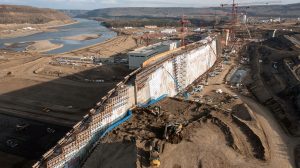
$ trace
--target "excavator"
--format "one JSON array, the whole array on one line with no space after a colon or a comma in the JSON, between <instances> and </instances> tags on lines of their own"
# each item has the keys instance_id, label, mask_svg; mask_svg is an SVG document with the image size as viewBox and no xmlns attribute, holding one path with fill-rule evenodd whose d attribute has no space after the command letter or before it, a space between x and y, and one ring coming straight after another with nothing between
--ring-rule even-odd
<instances>
[{"instance_id":1,"label":"excavator","mask_svg":"<svg viewBox=\"0 0 300 168\"><path fill-rule=\"evenodd\" d=\"M166 140L170 140L169 139L170 136L179 135L182 130L183 126L181 123L170 123L166 124L164 132L164 137Z\"/></svg>"},{"instance_id":2,"label":"excavator","mask_svg":"<svg viewBox=\"0 0 300 168\"><path fill-rule=\"evenodd\" d=\"M150 148L150 156L149 161L150 159L150 164L151 168L159 168L161 163L160 159L161 147L162 143L164 142L157 139L155 139L151 141ZM179 123L169 123L165 126L164 135L164 139L168 140L170 137L171 136L177 135L179 136L182 130L183 126L183 124Z\"/></svg>"},{"instance_id":3,"label":"excavator","mask_svg":"<svg viewBox=\"0 0 300 168\"><path fill-rule=\"evenodd\" d=\"M152 114L157 117L161 116L162 114L161 107L159 106L155 106L151 107L153 106L147 106L149 107L145 108L145 112L146 111Z\"/></svg>"},{"instance_id":4,"label":"excavator","mask_svg":"<svg viewBox=\"0 0 300 168\"><path fill-rule=\"evenodd\" d=\"M152 140L150 146L150 156L149 161L150 159L150 164L151 168L159 168L161 163L160 160L161 145L159 141L160 140Z\"/></svg>"}]
</instances>

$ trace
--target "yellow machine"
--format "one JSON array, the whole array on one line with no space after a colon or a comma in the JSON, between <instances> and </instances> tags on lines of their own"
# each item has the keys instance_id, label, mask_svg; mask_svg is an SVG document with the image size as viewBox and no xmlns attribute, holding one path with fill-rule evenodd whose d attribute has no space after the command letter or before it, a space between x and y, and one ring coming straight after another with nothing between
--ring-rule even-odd
<instances>
[{"instance_id":1,"label":"yellow machine","mask_svg":"<svg viewBox=\"0 0 300 168\"><path fill-rule=\"evenodd\" d=\"M158 139L157 141L153 140L151 143L150 148L150 159L149 157L151 168L159 168L161 163L160 162L160 155L159 157L160 153L160 145Z\"/></svg>"},{"instance_id":2,"label":"yellow machine","mask_svg":"<svg viewBox=\"0 0 300 168\"><path fill-rule=\"evenodd\" d=\"M150 163L152 168L156 168L160 167L160 160L156 159L157 160L152 160L151 163Z\"/></svg>"}]
</instances>

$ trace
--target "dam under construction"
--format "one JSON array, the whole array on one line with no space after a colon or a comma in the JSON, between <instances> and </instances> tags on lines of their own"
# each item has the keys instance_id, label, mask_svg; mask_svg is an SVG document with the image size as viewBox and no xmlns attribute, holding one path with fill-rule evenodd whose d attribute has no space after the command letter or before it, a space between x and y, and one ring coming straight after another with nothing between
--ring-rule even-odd
<instances>
[{"instance_id":1,"label":"dam under construction","mask_svg":"<svg viewBox=\"0 0 300 168\"><path fill-rule=\"evenodd\" d=\"M184 95L187 87L208 73L209 69L214 66L221 53L221 40L219 36L209 36L204 39L188 45L156 55L147 60L137 69L128 75L111 90L91 109L87 113L82 120L75 125L58 143L42 156L42 159L33 165L34 168L43 167L48 168L71 167L80 167L95 147L98 141L115 128L132 117L132 109L136 107L146 107L153 104L166 97L173 97L177 95Z\"/></svg>"},{"instance_id":2,"label":"dam under construction","mask_svg":"<svg viewBox=\"0 0 300 168\"><path fill-rule=\"evenodd\" d=\"M300 20L299 16L300 4L265 2L244 3L234 0L230 3L215 4L210 7L201 7L200 3L185 4L158 2L140 3L136 2L105 4L98 2L83 3L79 2L66 3L60 0L61 6L79 7L78 10L67 9L63 10L47 9L59 5L49 2L42 4L45 8L26 6L20 1L0 5L0 167L7 168L238 168L300 168ZM40 5L28 1L28 5ZM200 2L209 4L214 2Z\"/></svg>"}]
</instances>

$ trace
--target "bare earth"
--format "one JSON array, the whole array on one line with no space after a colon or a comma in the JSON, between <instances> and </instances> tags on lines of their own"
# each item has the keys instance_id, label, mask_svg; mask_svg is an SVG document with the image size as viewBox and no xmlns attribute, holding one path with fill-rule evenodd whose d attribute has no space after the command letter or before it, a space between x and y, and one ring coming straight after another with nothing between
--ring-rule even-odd
<instances>
[{"instance_id":1,"label":"bare earth","mask_svg":"<svg viewBox=\"0 0 300 168\"><path fill-rule=\"evenodd\" d=\"M82 57L83 56L87 57L88 56L92 56L104 58L108 58L112 56L120 54L124 51L127 51L131 49L136 47L136 43L132 36L128 35L123 35L125 36L118 36L114 38L108 40L102 43L97 44L87 47L76 50L74 50L71 52L67 53L63 53L57 56L64 56L64 55L68 56L72 56L76 57L78 56Z\"/></svg>"},{"instance_id":2,"label":"bare earth","mask_svg":"<svg viewBox=\"0 0 300 168\"><path fill-rule=\"evenodd\" d=\"M209 78L209 85L205 87L203 91L192 95L191 99L195 99L203 96L207 96L211 99L213 108L209 108L210 114L214 119L202 117L205 110L202 105L199 109L195 108L195 104L188 101L173 100L173 98L167 98L157 103L162 109L163 115L159 117L155 117L147 111L139 110L133 113L133 118L119 127L114 131L106 136L101 142L105 143L126 142L132 138L136 139L136 145L138 149L137 156L137 167L141 168L150 167L149 160L149 143L153 138L161 139L165 124L172 120L178 122L187 121L190 116L196 117L183 129L182 138L184 139L177 144L175 144L162 140L163 145L162 150L160 155L161 167L166 168L239 168L241 167L250 168L262 167L267 168L291 168L295 167L294 149L300 142L299 138L289 136L280 126L270 111L257 102L250 96L243 96L237 91L224 84L226 75L236 64L232 60L231 65L224 65L224 68L218 76ZM221 111L224 109L234 109L234 104L244 104L252 120L244 120L246 113L238 114ZM231 95L237 94L239 98L230 103L225 103L229 98L222 98L222 96L215 93L217 89L223 90L226 94ZM244 115L242 116L236 116L237 120L232 117L236 115ZM223 104L217 104L221 100Z\"/></svg>"},{"instance_id":3,"label":"bare earth","mask_svg":"<svg viewBox=\"0 0 300 168\"><path fill-rule=\"evenodd\" d=\"M82 41L95 39L100 37L102 35L96 34L81 34L83 35L78 35L74 36L64 37L65 40L69 40Z\"/></svg>"},{"instance_id":4,"label":"bare earth","mask_svg":"<svg viewBox=\"0 0 300 168\"><path fill-rule=\"evenodd\" d=\"M6 149L5 143L8 138L17 137L14 127L21 121L31 124L29 128L33 128L33 132L19 141L28 143L31 140L41 138L40 143L50 145L48 136L46 140L38 136L34 133L36 124L35 126L31 120L41 122L47 128L50 123L58 127L55 133L50 137L62 137L63 131L59 132L58 128L67 128L71 127L80 120L94 104L121 80L131 72L125 64L75 66L61 65L54 65L50 64L53 59L59 55L46 57L36 52L13 52L0 50L0 115L9 116L16 120L7 119L7 122L12 125L11 130L3 129L0 136L1 143L4 144L2 147ZM108 51L105 56L110 57L117 53L125 52L135 46L132 42L132 38L125 36L120 36L113 39L90 47ZM3 164L2 167L29 167L34 161L26 156L28 151L27 149L17 150L19 153L16 155L13 150L7 150L4 152L0 153L0 157ZM36 47L35 51L45 51L56 46L46 41L39 41L31 47ZM85 79L103 79L103 83L90 82L86 82ZM87 51L89 47L82 50ZM40 150L42 153L47 151ZM40 122L37 127L40 128Z\"/></svg>"},{"instance_id":5,"label":"bare earth","mask_svg":"<svg viewBox=\"0 0 300 168\"><path fill-rule=\"evenodd\" d=\"M55 56L51 57L44 57L36 53L20 53L8 52L0 63L0 91L1 97L0 108L0 112L9 113L28 118L35 118L39 120L53 122L59 124L70 126L81 119L88 109L101 98L101 95L105 95L108 90L114 87L115 84L125 76L131 72L125 65L115 65L91 66L62 66L49 64ZM132 47L130 38L122 40L127 37L120 36L113 40L95 45L102 50L111 50L106 56L112 56L116 53L124 52ZM54 47L46 41L41 41L35 45L37 51L44 51ZM102 79L106 82L101 83L85 82L85 78L98 79ZM45 115L45 108L49 108L47 114L47 118ZM115 45L122 46L124 47L115 47ZM44 48L45 43L49 45ZM16 112L20 110L24 113ZM87 48L83 50L88 50L88 46ZM88 92L91 94L86 94Z\"/></svg>"},{"instance_id":6,"label":"bare earth","mask_svg":"<svg viewBox=\"0 0 300 168\"><path fill-rule=\"evenodd\" d=\"M52 43L48 40L43 40L39 41L36 41L32 44L27 47L26 48L27 51L32 52L45 52L49 51L63 47L63 44L56 44Z\"/></svg>"}]
</instances>

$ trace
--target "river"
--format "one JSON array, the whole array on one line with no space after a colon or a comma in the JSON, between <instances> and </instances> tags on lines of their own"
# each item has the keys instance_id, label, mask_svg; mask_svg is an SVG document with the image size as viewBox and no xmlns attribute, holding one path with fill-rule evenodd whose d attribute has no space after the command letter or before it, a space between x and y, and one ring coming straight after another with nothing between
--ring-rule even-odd
<instances>
[{"instance_id":1,"label":"river","mask_svg":"<svg viewBox=\"0 0 300 168\"><path fill-rule=\"evenodd\" d=\"M109 29L101 25L97 21L84 19L74 18L79 22L74 24L73 24L56 28L54 28L58 31L48 32L43 32L27 36L8 39L0 39L0 49L6 48L5 43L9 43L11 44L18 43L17 47L9 48L15 51L22 51L28 44L23 42L31 42L41 40L48 40L56 44L63 44L64 46L58 49L52 50L45 53L48 54L57 54L67 52L74 50L105 41L112 38L116 36L117 34ZM63 39L64 37L80 35L82 34L101 34L101 36L95 39L82 41L68 40Z\"/></svg>"}]
</instances>

